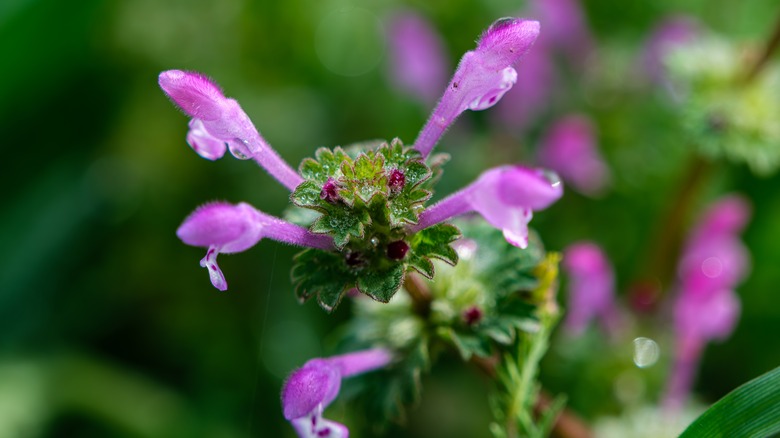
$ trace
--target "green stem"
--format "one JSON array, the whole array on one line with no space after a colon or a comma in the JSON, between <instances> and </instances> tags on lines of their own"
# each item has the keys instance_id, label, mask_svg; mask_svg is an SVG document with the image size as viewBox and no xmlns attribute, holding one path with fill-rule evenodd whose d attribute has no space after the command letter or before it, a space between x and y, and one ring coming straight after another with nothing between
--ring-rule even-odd
<instances>
[{"instance_id":1,"label":"green stem","mask_svg":"<svg viewBox=\"0 0 780 438\"><path fill-rule=\"evenodd\" d=\"M750 69L745 77L745 83L749 83L757 76L780 45L780 18L779 16L772 34L764 47L760 57Z\"/></svg>"}]
</instances>

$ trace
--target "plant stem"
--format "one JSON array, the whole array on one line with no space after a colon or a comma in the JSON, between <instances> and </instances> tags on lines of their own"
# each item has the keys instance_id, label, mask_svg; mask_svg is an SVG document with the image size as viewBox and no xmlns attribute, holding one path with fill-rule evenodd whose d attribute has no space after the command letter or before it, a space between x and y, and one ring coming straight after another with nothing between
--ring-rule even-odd
<instances>
[{"instance_id":1,"label":"plant stem","mask_svg":"<svg viewBox=\"0 0 780 438\"><path fill-rule=\"evenodd\" d=\"M780 18L779 16L771 36L767 42L761 55L749 71L745 77L745 82L748 83L754 79L761 71L774 52L780 45Z\"/></svg>"},{"instance_id":2,"label":"plant stem","mask_svg":"<svg viewBox=\"0 0 780 438\"><path fill-rule=\"evenodd\" d=\"M426 319L430 315L432 298L428 285L416 274L410 272L406 274L404 281L404 288L412 299L414 312L422 317Z\"/></svg>"},{"instance_id":3,"label":"plant stem","mask_svg":"<svg viewBox=\"0 0 780 438\"><path fill-rule=\"evenodd\" d=\"M659 283L659 293L667 288L673 279L674 265L681 248L689 211L701 189L711 173L712 163L696 154L692 159L688 166L675 197L672 202L655 234L652 245L645 263L646 268L641 276L642 280L634 283L646 284Z\"/></svg>"}]
</instances>

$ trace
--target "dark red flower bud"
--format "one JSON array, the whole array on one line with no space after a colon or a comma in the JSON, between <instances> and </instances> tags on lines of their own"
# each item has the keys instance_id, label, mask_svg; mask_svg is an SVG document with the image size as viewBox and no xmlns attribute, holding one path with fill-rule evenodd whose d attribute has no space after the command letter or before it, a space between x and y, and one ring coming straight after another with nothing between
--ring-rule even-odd
<instances>
[{"instance_id":1,"label":"dark red flower bud","mask_svg":"<svg viewBox=\"0 0 780 438\"><path fill-rule=\"evenodd\" d=\"M405 175L402 171L397 169L393 169L390 173L388 180L388 186L391 192L395 194L399 193L404 188L405 184Z\"/></svg>"},{"instance_id":2,"label":"dark red flower bud","mask_svg":"<svg viewBox=\"0 0 780 438\"><path fill-rule=\"evenodd\" d=\"M405 257L410 247L404 240L399 240L389 243L387 247L387 254L390 259L395 260L401 260Z\"/></svg>"},{"instance_id":3,"label":"dark red flower bud","mask_svg":"<svg viewBox=\"0 0 780 438\"><path fill-rule=\"evenodd\" d=\"M320 193L320 198L331 204L336 204L341 199L338 192L339 186L337 182L332 178L328 178L325 184L324 184Z\"/></svg>"},{"instance_id":4,"label":"dark red flower bud","mask_svg":"<svg viewBox=\"0 0 780 438\"><path fill-rule=\"evenodd\" d=\"M465 323L469 326L476 324L482 320L483 314L482 310L477 306L472 306L463 312L462 316Z\"/></svg>"}]
</instances>

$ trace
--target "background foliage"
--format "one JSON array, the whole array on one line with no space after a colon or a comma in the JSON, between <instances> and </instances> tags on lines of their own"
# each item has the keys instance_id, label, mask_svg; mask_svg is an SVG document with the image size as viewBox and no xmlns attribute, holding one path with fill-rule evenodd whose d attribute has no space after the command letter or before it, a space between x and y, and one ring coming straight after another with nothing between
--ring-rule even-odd
<instances>
[{"instance_id":1,"label":"background foliage","mask_svg":"<svg viewBox=\"0 0 780 438\"><path fill-rule=\"evenodd\" d=\"M298 306L288 274L295 249L265 241L246 253L221 260L231 285L228 293L215 292L198 263L202 251L179 243L173 231L194 207L207 200L245 201L278 216L287 203L287 192L254 165L227 158L212 164L191 152L185 144L186 118L175 111L155 84L159 71L174 68L205 71L236 97L264 135L290 163L296 163L319 147L379 138L413 140L430 109L395 92L390 85L384 41L369 24L335 26L326 19L333 9L358 5L379 21L401 6L414 8L431 20L442 35L454 63L487 25L500 16L518 15L523 3L505 0L391 1L139 0L121 1L6 0L0 4L0 134L4 154L0 164L0 184L5 187L0 217L0 419L0 436L225 436L293 436L282 416L277 395L286 374L309 358L333 352L330 333L350 315L346 304L329 317L312 302ZM622 290L639 275L659 218L676 192L692 150L679 139L674 116L665 110L660 93L640 89L629 72L652 26L669 13L688 13L724 36L759 46L770 32L779 11L774 0L621 2L588 0L583 3L604 56L590 71L572 74L556 98L557 110L585 112L595 119L602 149L614 173L614 190L596 201L568 192L563 201L533 219L549 250L558 251L574 240L586 238L601 242L616 265ZM776 333L780 325L780 247L780 175L757 178L745 166L719 165L692 213L723 191L743 191L753 202L755 216L744 237L753 257L752 274L739 290L744 310L737 331L729 341L708 348L696 390L707 403L780 363ZM483 436L489 416L485 377L446 362L426 377L423 404L411 413L407 436ZM542 367L542 381L551 391L569 393L570 407L587 419L621 412L610 384L617 370L631 366L630 345L614 345L607 356L587 356L589 337L575 343L562 341ZM439 147L454 156L442 185L447 191L463 185L489 165L529 159L546 117L520 140L496 127L486 113L467 113ZM649 401L654 401L668 351L661 337L662 363L642 372ZM639 319L641 329L654 334L659 320ZM357 58L340 59L338 47L354 47ZM354 76L339 75L338 66L346 67L367 72ZM336 404L336 417L349 417L348 406Z\"/></svg>"}]
</instances>

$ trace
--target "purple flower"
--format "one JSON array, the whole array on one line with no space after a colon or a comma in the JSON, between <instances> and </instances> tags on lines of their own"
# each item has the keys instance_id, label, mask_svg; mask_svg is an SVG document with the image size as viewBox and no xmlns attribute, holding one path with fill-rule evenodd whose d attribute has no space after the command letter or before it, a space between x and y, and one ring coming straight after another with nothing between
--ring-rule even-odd
<instances>
[{"instance_id":1,"label":"purple flower","mask_svg":"<svg viewBox=\"0 0 780 438\"><path fill-rule=\"evenodd\" d=\"M423 17L413 12L409 11L398 14L390 20L388 40L390 44L390 60L392 72L391 77L397 88L410 96L420 99L427 104L435 103L438 96L438 91L446 85L450 67L443 44L438 34Z\"/></svg>"},{"instance_id":2,"label":"purple flower","mask_svg":"<svg viewBox=\"0 0 780 438\"><path fill-rule=\"evenodd\" d=\"M390 363L392 356L388 350L377 348L328 358L310 360L302 367L292 372L284 385L281 396L284 417L290 421L300 438L318 438L322 437L345 438L349 435L348 429L342 424L327 420L322 417L323 410L336 398L340 389L341 379L384 367Z\"/></svg>"},{"instance_id":3,"label":"purple flower","mask_svg":"<svg viewBox=\"0 0 780 438\"><path fill-rule=\"evenodd\" d=\"M295 245L324 249L333 249L333 244L331 236L313 234L309 230L263 213L246 203L234 205L221 202L214 202L199 207L184 221L177 231L177 235L185 244L208 248L206 256L200 262L201 266L208 269L212 284L218 289L223 291L228 288L223 274L217 263L217 256L221 253L235 253L244 251L253 246L264 237Z\"/></svg>"},{"instance_id":4,"label":"purple flower","mask_svg":"<svg viewBox=\"0 0 780 438\"><path fill-rule=\"evenodd\" d=\"M565 181L584 194L597 195L604 190L609 181L609 171L598 151L592 123L584 116L574 115L562 118L553 124L542 141L538 155L539 163L557 172Z\"/></svg>"},{"instance_id":5,"label":"purple flower","mask_svg":"<svg viewBox=\"0 0 780 438\"><path fill-rule=\"evenodd\" d=\"M611 264L599 246L591 242L579 242L569 246L564 252L562 266L569 275L568 302L567 316L565 324L567 331L571 334L576 336L582 333L592 319L598 319L607 332L614 333L618 330L619 316L615 303L614 288L614 274Z\"/></svg>"},{"instance_id":6,"label":"purple flower","mask_svg":"<svg viewBox=\"0 0 780 438\"><path fill-rule=\"evenodd\" d=\"M684 402L691 388L702 350L709 341L726 339L734 330L740 312L740 302L734 290L746 274L749 266L747 250L737 236L747 223L750 215L749 205L741 196L732 195L723 198L711 206L694 229L684 249L678 269L679 280L673 315L677 342L673 367L666 391L665 404L668 409L676 409Z\"/></svg>"},{"instance_id":7,"label":"purple flower","mask_svg":"<svg viewBox=\"0 0 780 438\"><path fill-rule=\"evenodd\" d=\"M288 189L293 190L304 181L265 141L236 101L226 97L215 83L202 74L169 69L159 75L159 85L175 104L191 118L187 141L198 154L212 161L222 157L227 149L240 158L252 158ZM539 22L505 17L495 22L482 34L475 50L465 53L442 98L413 146L427 156L448 126L466 109L481 110L494 105L515 82L517 74L512 66L527 52L539 34ZM532 211L545 208L561 196L563 186L556 180L551 182L542 171L511 166L487 171L472 185L423 212L417 225L410 226L408 231L418 231L459 214L476 210L490 223L503 230L506 237L513 244L522 247L527 245L527 223L531 220ZM221 291L228 286L216 261L218 253L232 253L245 250L265 237L296 245L327 250L334 249L332 237L312 233L308 230L263 213L246 204L212 203L199 208L185 221L176 233L186 244L207 247L208 251L201 264L209 270L212 283ZM321 188L319 196L335 206L341 202L337 180L329 179ZM393 194L405 188L407 176L397 168L388 176L388 187ZM409 248L405 240L392 241L392 248L388 247L388 256L396 261L404 259Z\"/></svg>"},{"instance_id":8,"label":"purple flower","mask_svg":"<svg viewBox=\"0 0 780 438\"><path fill-rule=\"evenodd\" d=\"M159 85L172 101L192 119L187 137L187 141L198 154L210 160L215 160L223 156L227 147L236 158L246 159L252 158L289 190L293 190L303 181L302 177L283 160L268 144L259 133L249 118L234 99L226 98L219 87L207 77L199 73L176 70L161 72L158 79Z\"/></svg>"},{"instance_id":9,"label":"purple flower","mask_svg":"<svg viewBox=\"0 0 780 438\"><path fill-rule=\"evenodd\" d=\"M562 196L563 188L556 175L541 169L530 169L519 166L503 166L486 171L472 184L442 200L421 213L418 224L410 227L413 230L423 229L458 215L475 211L484 217L486 221L495 227L502 230L507 241L513 245L524 248L528 245L528 233L527 224L531 220L533 211L545 209Z\"/></svg>"},{"instance_id":10,"label":"purple flower","mask_svg":"<svg viewBox=\"0 0 780 438\"><path fill-rule=\"evenodd\" d=\"M531 48L539 33L539 22L512 18L505 18L495 22L487 29L478 42L477 48L464 54L450 83L428 121L414 142L414 147L420 151L424 158L428 155L446 130L464 110L484 110L496 104L500 99L516 82L517 73L512 66Z\"/></svg>"}]
</instances>

